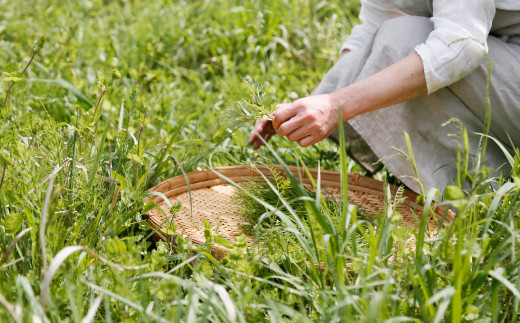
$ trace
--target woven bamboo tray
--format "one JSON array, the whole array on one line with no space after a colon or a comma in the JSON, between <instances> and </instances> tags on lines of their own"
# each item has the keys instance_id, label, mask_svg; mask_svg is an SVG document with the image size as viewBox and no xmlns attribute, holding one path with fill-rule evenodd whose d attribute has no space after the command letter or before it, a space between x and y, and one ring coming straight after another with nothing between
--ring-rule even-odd
<instances>
[{"instance_id":1,"label":"woven bamboo tray","mask_svg":"<svg viewBox=\"0 0 520 323\"><path fill-rule=\"evenodd\" d=\"M239 227L242 220L240 215L233 207L230 200L236 189L224 179L220 177L218 173L238 184L255 176L260 176L259 171L267 175L272 174L270 169L265 167L237 166L216 168L212 170L204 170L174 177L159 184L149 190L163 193L173 205L179 200L182 204L182 209L173 217L177 228L175 234L190 237L193 243L200 244L205 244L204 229L204 219L209 222L214 233L232 243L237 235L243 234ZM363 209L368 216L375 216L384 209L384 186L382 182L356 174L349 174L348 179L348 192L349 202ZM423 210L422 206L416 202L417 194L405 189L403 196L406 200L397 207L403 218L403 224L412 229L416 228L419 223L415 215L421 216ZM330 193L339 195L341 185L339 172L320 170L321 180L321 186ZM442 207L437 207L435 211L435 219L429 218L429 228L433 230L444 217L444 222L449 222L453 220L455 213ZM166 216L156 208L148 213L148 221L153 228L165 224ZM304 170L298 167L288 166L289 170L304 184L310 184L311 182ZM154 201L165 213L169 215L169 207L162 197L155 195L148 198ZM230 249L214 243L212 251L217 258L223 258ZM169 236L160 229L156 231L156 236L166 241ZM318 176L318 170L310 168L309 171L316 182ZM270 166L284 174L282 166ZM392 196L396 193L398 187L391 185ZM249 244L253 243L253 237L248 237ZM189 191L186 176L189 180ZM190 189L191 191L191 208L190 205Z\"/></svg>"}]
</instances>

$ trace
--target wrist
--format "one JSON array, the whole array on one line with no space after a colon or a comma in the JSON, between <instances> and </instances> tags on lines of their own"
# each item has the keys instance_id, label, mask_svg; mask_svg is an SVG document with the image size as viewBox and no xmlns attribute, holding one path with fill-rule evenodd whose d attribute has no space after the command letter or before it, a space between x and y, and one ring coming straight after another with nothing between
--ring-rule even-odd
<instances>
[{"instance_id":1,"label":"wrist","mask_svg":"<svg viewBox=\"0 0 520 323\"><path fill-rule=\"evenodd\" d=\"M334 92L330 93L330 98L332 105L335 109L341 108L342 121L345 122L353 118L357 115L356 111L358 110L356 104L357 100L355 100L354 95L348 86L338 90Z\"/></svg>"}]
</instances>

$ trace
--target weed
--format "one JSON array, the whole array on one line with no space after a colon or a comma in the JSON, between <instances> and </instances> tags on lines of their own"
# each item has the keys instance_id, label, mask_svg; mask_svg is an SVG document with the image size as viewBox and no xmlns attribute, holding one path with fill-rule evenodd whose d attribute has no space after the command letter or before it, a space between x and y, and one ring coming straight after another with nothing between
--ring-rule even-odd
<instances>
[{"instance_id":1,"label":"weed","mask_svg":"<svg viewBox=\"0 0 520 323\"><path fill-rule=\"evenodd\" d=\"M154 242L144 216L156 204L145 204L148 189L161 180L209 166L209 155L216 166L248 162L330 168L342 171L342 201L347 201L347 171L357 170L345 154L343 138L338 149L325 141L305 151L278 137L257 153L244 146L250 127L230 128L220 117L233 108L237 118L257 119L270 112L273 102L286 102L309 94L335 60L341 39L356 20L358 3L346 1L120 1L0 1L10 8L0 12L0 66L11 64L1 83L5 107L0 113L0 164L3 168L0 205L0 321L216 321L432 321L454 320L517 321L520 303L519 223L520 201L520 151L504 150L512 169L511 178L490 178L483 164L467 160L462 139L458 179L450 203L459 207L459 216L432 236L424 230L411 231L399 225L396 201L388 199L384 215L372 222L364 220L358 207L340 202L338 218L325 211L320 195L305 190L291 174L287 176L304 206L289 203L290 197L267 203L255 198L281 224L266 242L247 249L245 237L237 238L228 257L218 262L211 254L211 243L224 243L207 228L208 243L199 247L182 235L167 243ZM435 192L424 192L425 207L420 228L424 228L434 205ZM32 59L25 58L29 44L42 33L47 37L46 46L34 45ZM249 93L240 77L258 81ZM411 236L418 242L412 251L403 242ZM121 70L98 81L96 76L114 69ZM20 79L18 65L28 66ZM235 102L241 99L248 116Z\"/></svg>"}]
</instances>

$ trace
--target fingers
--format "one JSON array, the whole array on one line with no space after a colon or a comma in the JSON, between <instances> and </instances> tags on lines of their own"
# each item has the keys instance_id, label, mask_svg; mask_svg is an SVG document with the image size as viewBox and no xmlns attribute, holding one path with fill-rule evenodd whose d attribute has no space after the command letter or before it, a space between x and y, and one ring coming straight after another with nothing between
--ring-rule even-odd
<instances>
[{"instance_id":1,"label":"fingers","mask_svg":"<svg viewBox=\"0 0 520 323\"><path fill-rule=\"evenodd\" d=\"M264 144L261 138L265 141L268 141L275 133L274 129L272 125L271 121L265 120L260 120L256 122L256 123L251 132L250 139L249 137L248 144L253 146L255 150Z\"/></svg>"},{"instance_id":2,"label":"fingers","mask_svg":"<svg viewBox=\"0 0 520 323\"><path fill-rule=\"evenodd\" d=\"M262 133L263 130L267 122L267 120L260 120L255 123L255 124L252 131L251 132L248 142L249 145L252 145L257 139L258 134Z\"/></svg>"},{"instance_id":3,"label":"fingers","mask_svg":"<svg viewBox=\"0 0 520 323\"><path fill-rule=\"evenodd\" d=\"M297 117L292 117L292 118L282 123L277 129L275 128L276 132L281 136L287 136L292 133L303 127L305 124L301 118Z\"/></svg>"},{"instance_id":4,"label":"fingers","mask_svg":"<svg viewBox=\"0 0 520 323\"><path fill-rule=\"evenodd\" d=\"M302 134L308 134L306 135L295 134L295 140L299 145L303 147L307 147L316 143L328 137L333 131L332 127L330 131L325 131L325 129L321 129L316 131L309 130L305 131L302 131ZM288 137L294 135L292 134L286 137Z\"/></svg>"},{"instance_id":5,"label":"fingers","mask_svg":"<svg viewBox=\"0 0 520 323\"><path fill-rule=\"evenodd\" d=\"M318 142L320 140L315 136L307 136L297 141L299 145L303 147L307 147L314 144Z\"/></svg>"},{"instance_id":6,"label":"fingers","mask_svg":"<svg viewBox=\"0 0 520 323\"><path fill-rule=\"evenodd\" d=\"M288 140L295 142L297 142L302 139L308 136L310 134L309 133L308 129L305 129L305 127L301 127L293 131L286 136ZM285 124L281 126L283 127L286 125Z\"/></svg>"},{"instance_id":7,"label":"fingers","mask_svg":"<svg viewBox=\"0 0 520 323\"><path fill-rule=\"evenodd\" d=\"M273 114L273 119L272 123L274 130L277 130L280 126L282 124L297 114L298 108L298 104L294 103L284 103L278 105L276 110Z\"/></svg>"},{"instance_id":8,"label":"fingers","mask_svg":"<svg viewBox=\"0 0 520 323\"><path fill-rule=\"evenodd\" d=\"M257 149L263 145L264 145L264 142L259 138L257 138L254 144L254 149ZM272 133L268 133L264 135L263 138L265 142L269 141L273 134Z\"/></svg>"}]
</instances>

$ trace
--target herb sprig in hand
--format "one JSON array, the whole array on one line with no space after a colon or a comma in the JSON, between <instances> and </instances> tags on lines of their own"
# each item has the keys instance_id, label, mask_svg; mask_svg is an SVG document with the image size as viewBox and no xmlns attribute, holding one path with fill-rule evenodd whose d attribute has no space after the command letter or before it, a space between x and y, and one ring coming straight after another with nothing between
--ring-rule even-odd
<instances>
[{"instance_id":1,"label":"herb sprig in hand","mask_svg":"<svg viewBox=\"0 0 520 323\"><path fill-rule=\"evenodd\" d=\"M273 104L265 104L265 93L262 88L262 85L250 77L241 79L247 83L249 91L249 97L245 98L240 101L237 101L237 105L228 108L224 117L232 122L231 127L236 127L246 123L250 123L259 120L272 120L272 113L276 110L276 106Z\"/></svg>"}]
</instances>

